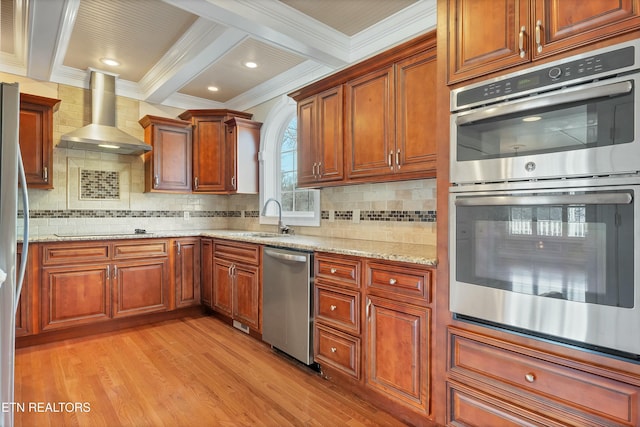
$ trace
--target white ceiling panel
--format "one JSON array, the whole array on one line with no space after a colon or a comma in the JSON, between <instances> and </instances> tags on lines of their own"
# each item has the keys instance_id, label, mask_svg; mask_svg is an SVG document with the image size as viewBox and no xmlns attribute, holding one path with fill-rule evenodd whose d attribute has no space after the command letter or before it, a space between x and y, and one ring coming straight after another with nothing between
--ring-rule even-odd
<instances>
[{"instance_id":1,"label":"white ceiling panel","mask_svg":"<svg viewBox=\"0 0 640 427\"><path fill-rule=\"evenodd\" d=\"M385 49L435 29L436 0L0 0L0 72L12 73L36 79L87 88L90 67L119 75L118 94L147 102L183 108L227 108L245 110L265 101L287 93ZM109 67L98 61L103 57L110 57L122 63L117 67ZM251 70L242 65L247 59L258 63L258 68ZM205 89L212 85L219 87L219 92L210 92Z\"/></svg>"}]
</instances>

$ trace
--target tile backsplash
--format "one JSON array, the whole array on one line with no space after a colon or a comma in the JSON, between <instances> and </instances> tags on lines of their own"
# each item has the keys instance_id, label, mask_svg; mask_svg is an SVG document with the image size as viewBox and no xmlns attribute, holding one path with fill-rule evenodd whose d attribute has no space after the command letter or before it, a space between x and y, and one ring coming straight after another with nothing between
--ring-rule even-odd
<instances>
[{"instance_id":1,"label":"tile backsplash","mask_svg":"<svg viewBox=\"0 0 640 427\"><path fill-rule=\"evenodd\" d=\"M272 226L259 224L259 195L212 195L144 193L144 165L142 156L129 156L60 148L54 149L53 190L30 189L31 232L34 237L55 234L103 232L130 232L139 227L150 231L225 228L259 230L270 230ZM435 179L375 184L363 184L321 189L321 203L322 217L320 227L293 227L298 234L435 244L436 196ZM31 93L61 99L59 110L54 115L54 147L63 134L90 123L90 95L88 90L62 85L47 85L45 93L41 93L40 85L28 82L20 87ZM140 139L144 138L143 130L137 120L148 111L158 114L155 106L123 97L117 97L117 127ZM182 110L162 108L167 117L176 117Z\"/></svg>"}]
</instances>

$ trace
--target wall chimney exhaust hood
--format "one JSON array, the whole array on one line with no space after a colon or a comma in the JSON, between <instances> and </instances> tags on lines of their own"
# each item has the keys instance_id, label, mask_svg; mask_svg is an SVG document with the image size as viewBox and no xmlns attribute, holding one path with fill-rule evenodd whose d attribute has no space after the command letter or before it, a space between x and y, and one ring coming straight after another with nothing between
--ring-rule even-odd
<instances>
[{"instance_id":1,"label":"wall chimney exhaust hood","mask_svg":"<svg viewBox=\"0 0 640 427\"><path fill-rule=\"evenodd\" d=\"M116 121L116 111L115 76L97 71L91 70L90 80L92 115L92 123L69 133L62 135L58 147L132 155L138 155L150 151L153 147L115 127Z\"/></svg>"}]
</instances>

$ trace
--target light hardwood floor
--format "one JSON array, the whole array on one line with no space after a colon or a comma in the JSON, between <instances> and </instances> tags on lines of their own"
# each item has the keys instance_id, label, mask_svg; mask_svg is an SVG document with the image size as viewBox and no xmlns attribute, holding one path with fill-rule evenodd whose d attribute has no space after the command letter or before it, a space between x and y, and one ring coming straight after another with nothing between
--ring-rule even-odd
<instances>
[{"instance_id":1,"label":"light hardwood floor","mask_svg":"<svg viewBox=\"0 0 640 427\"><path fill-rule=\"evenodd\" d=\"M205 316L180 319L95 336L24 348L16 350L15 426L38 426L191 426L399 426L405 424L354 395L340 389L311 370L275 353L267 346L212 317Z\"/></svg>"}]
</instances>

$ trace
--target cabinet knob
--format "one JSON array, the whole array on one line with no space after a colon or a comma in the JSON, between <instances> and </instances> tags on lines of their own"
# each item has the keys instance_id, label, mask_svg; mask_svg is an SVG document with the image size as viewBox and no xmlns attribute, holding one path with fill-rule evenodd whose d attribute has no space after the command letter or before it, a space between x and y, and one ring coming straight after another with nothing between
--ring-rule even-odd
<instances>
[{"instance_id":1,"label":"cabinet knob","mask_svg":"<svg viewBox=\"0 0 640 427\"><path fill-rule=\"evenodd\" d=\"M43 169L43 181L48 182L48 167L45 166Z\"/></svg>"},{"instance_id":2,"label":"cabinet knob","mask_svg":"<svg viewBox=\"0 0 640 427\"><path fill-rule=\"evenodd\" d=\"M525 374L525 380L530 383L533 383L536 379L535 375L532 373L529 373Z\"/></svg>"},{"instance_id":3,"label":"cabinet knob","mask_svg":"<svg viewBox=\"0 0 640 427\"><path fill-rule=\"evenodd\" d=\"M331 347L331 352L333 353L337 352L337 348L335 347Z\"/></svg>"},{"instance_id":4,"label":"cabinet knob","mask_svg":"<svg viewBox=\"0 0 640 427\"><path fill-rule=\"evenodd\" d=\"M330 308L331 311L335 311L337 307L336 305L331 305Z\"/></svg>"},{"instance_id":5,"label":"cabinet knob","mask_svg":"<svg viewBox=\"0 0 640 427\"><path fill-rule=\"evenodd\" d=\"M337 271L337 269L335 268L331 268L330 270L331 274L335 274Z\"/></svg>"},{"instance_id":6,"label":"cabinet knob","mask_svg":"<svg viewBox=\"0 0 640 427\"><path fill-rule=\"evenodd\" d=\"M397 280L393 278L390 278L389 280L389 284L391 285L395 285L397 282Z\"/></svg>"}]
</instances>

